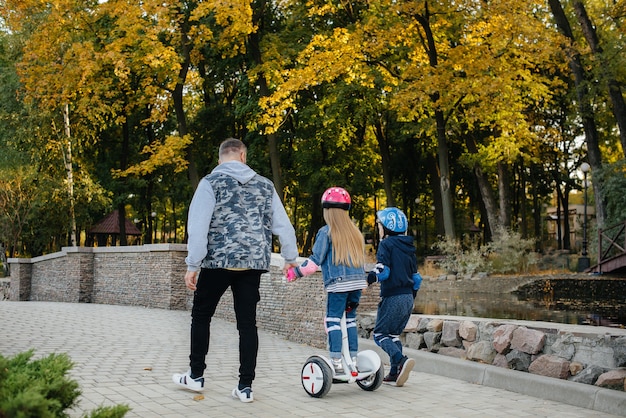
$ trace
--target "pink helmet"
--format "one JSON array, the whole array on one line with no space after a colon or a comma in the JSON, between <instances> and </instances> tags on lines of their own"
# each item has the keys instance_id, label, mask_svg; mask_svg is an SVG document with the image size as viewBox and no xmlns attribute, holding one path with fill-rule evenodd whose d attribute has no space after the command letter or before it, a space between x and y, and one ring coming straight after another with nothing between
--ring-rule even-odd
<instances>
[{"instance_id":1,"label":"pink helmet","mask_svg":"<svg viewBox=\"0 0 626 418\"><path fill-rule=\"evenodd\" d=\"M344 189L340 187L331 187L326 190L323 194L321 200L323 208L338 208L346 210L349 210L351 205L351 199L349 193Z\"/></svg>"}]
</instances>

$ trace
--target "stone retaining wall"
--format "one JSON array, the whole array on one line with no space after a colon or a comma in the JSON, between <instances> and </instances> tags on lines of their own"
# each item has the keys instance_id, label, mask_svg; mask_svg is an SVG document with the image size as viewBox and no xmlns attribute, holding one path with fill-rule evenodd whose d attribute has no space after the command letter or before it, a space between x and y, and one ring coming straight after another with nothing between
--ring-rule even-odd
<instances>
[{"instance_id":1,"label":"stone retaining wall","mask_svg":"<svg viewBox=\"0 0 626 418\"><path fill-rule=\"evenodd\" d=\"M60 252L30 259L9 259L11 284L10 300L19 300L97 303L146 306L151 308L186 309L187 305L185 288L181 280L184 275L184 258L186 254L186 246L179 244L155 244L142 246L93 248L87 247L66 247Z\"/></svg>"},{"instance_id":2,"label":"stone retaining wall","mask_svg":"<svg viewBox=\"0 0 626 418\"><path fill-rule=\"evenodd\" d=\"M193 293L184 286L186 244L153 244L139 246L88 248L90 247L66 247L60 252L30 259L9 259L10 271L10 300L48 301L129 305L166 309L187 310L191 308ZM262 275L257 320L259 327L293 341L322 348L327 346L323 320L325 313L325 295L320 272L289 284L282 278L283 259L278 255L273 253L270 273ZM232 294L228 290L217 308L216 317L235 322L232 306ZM360 309L365 312L375 310L378 299L376 290L364 292Z\"/></svg>"},{"instance_id":3,"label":"stone retaining wall","mask_svg":"<svg viewBox=\"0 0 626 418\"><path fill-rule=\"evenodd\" d=\"M555 377L606 386L623 390L626 372L626 330L599 327L520 321L457 317L414 315L401 338L408 347L537 374L548 373ZM189 310L192 302L192 294L184 285L186 246L182 244L153 244L140 246L95 248L73 247L64 248L61 252L30 259L10 259L10 300L21 300L134 305L153 308ZM257 321L260 328L277 334L289 340L321 348L326 348L326 337L323 323L326 300L320 273L287 284L282 275L282 258L273 253L270 273L262 275ZM378 300L378 286L374 285L364 291L359 308L359 322L361 337L370 338ZM231 321L235 320L232 305L232 296L228 290L217 308L216 316ZM599 378L609 371L612 375ZM428 286L428 277L422 286Z\"/></svg>"},{"instance_id":4,"label":"stone retaining wall","mask_svg":"<svg viewBox=\"0 0 626 418\"><path fill-rule=\"evenodd\" d=\"M626 330L601 327L579 326L543 322L506 320L499 321L488 319L459 317L413 315L400 338L406 347L497 366L509 369L608 388L626 391ZM359 333L362 338L370 339L375 322L375 314L362 314L358 319Z\"/></svg>"}]
</instances>

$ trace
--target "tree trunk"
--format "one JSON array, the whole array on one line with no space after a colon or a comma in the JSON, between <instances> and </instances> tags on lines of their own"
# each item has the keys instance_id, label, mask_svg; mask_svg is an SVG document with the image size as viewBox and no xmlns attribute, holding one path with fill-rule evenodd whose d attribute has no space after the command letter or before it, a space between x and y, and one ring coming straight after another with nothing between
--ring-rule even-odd
<instances>
[{"instance_id":1,"label":"tree trunk","mask_svg":"<svg viewBox=\"0 0 626 418\"><path fill-rule=\"evenodd\" d=\"M119 238L118 236L120 246L125 246L127 245L125 225L126 214L125 209L125 204L122 202L120 202L117 207L118 211L118 218ZM117 245L114 242L113 245Z\"/></svg>"},{"instance_id":2,"label":"tree trunk","mask_svg":"<svg viewBox=\"0 0 626 418\"><path fill-rule=\"evenodd\" d=\"M321 206L321 193L314 193L311 197L311 220L307 234L303 247L303 254L310 254L313 245L314 239L318 230L323 224L322 222L323 218L323 210Z\"/></svg>"},{"instance_id":3,"label":"tree trunk","mask_svg":"<svg viewBox=\"0 0 626 418\"><path fill-rule=\"evenodd\" d=\"M266 2L262 0L258 2L253 2L254 11L253 12L253 25L257 27L257 30L250 34L248 38L248 49L251 57L255 65L260 66L263 62L260 45L260 35L264 27L264 12L266 8ZM282 177L282 171L277 135L273 133L267 135L270 160L272 172L273 182L279 196L284 200L284 187ZM271 94L265 76L263 72L258 72L257 83L261 97L267 97Z\"/></svg>"},{"instance_id":4,"label":"tree trunk","mask_svg":"<svg viewBox=\"0 0 626 418\"><path fill-rule=\"evenodd\" d=\"M493 237L501 226L501 222L498 216L496 200L486 175L483 173L482 169L478 164L474 168L474 172L482 199L485 212L487 216L487 222L490 234Z\"/></svg>"},{"instance_id":5,"label":"tree trunk","mask_svg":"<svg viewBox=\"0 0 626 418\"><path fill-rule=\"evenodd\" d=\"M282 177L282 169L280 159L280 154L278 144L278 137L273 133L267 135L271 168L272 170L273 182L279 196L284 200L284 189ZM265 97L270 95L270 94L265 77L261 74L258 78L257 82L260 89L261 95Z\"/></svg>"},{"instance_id":6,"label":"tree trunk","mask_svg":"<svg viewBox=\"0 0 626 418\"><path fill-rule=\"evenodd\" d=\"M122 193L122 198L118 206L118 216L119 238L119 246L127 246L126 228L126 220L125 203L127 192L125 185L120 186ZM128 120L128 115L125 122L122 125L122 147L120 159L120 170L123 171L127 169L128 163L129 146L130 138ZM127 183L125 177L118 180L123 183Z\"/></svg>"},{"instance_id":7,"label":"tree trunk","mask_svg":"<svg viewBox=\"0 0 626 418\"><path fill-rule=\"evenodd\" d=\"M556 214L556 227L557 233L556 231L557 249L559 250L563 249L562 226L561 228L562 222L562 210L561 206L562 200L561 196L562 192L558 181L556 185L557 197L556 201L557 205Z\"/></svg>"},{"instance_id":8,"label":"tree trunk","mask_svg":"<svg viewBox=\"0 0 626 418\"><path fill-rule=\"evenodd\" d=\"M500 219L498 215L497 205L493 190L487 178L479 164L476 164L473 169L481 196L487 219L487 226L489 229L490 235L492 238L501 225ZM474 139L468 136L466 139L466 145L469 152L475 154L478 152Z\"/></svg>"},{"instance_id":9,"label":"tree trunk","mask_svg":"<svg viewBox=\"0 0 626 418\"><path fill-rule=\"evenodd\" d=\"M148 244L152 244L153 234L153 225L154 219L152 215L153 212L151 199L152 199L154 181L151 175L148 179L146 190L146 197L145 201L146 205L146 214L145 219L147 227L144 236L144 243ZM187 232L185 234L185 240L187 236ZM185 225L185 232L187 230Z\"/></svg>"},{"instance_id":10,"label":"tree trunk","mask_svg":"<svg viewBox=\"0 0 626 418\"><path fill-rule=\"evenodd\" d=\"M559 249L567 250L571 250L570 228L569 221L569 202L568 197L569 191L566 186L564 192L561 188L560 184L557 183L557 215L558 229ZM560 227L562 223L563 227Z\"/></svg>"},{"instance_id":11,"label":"tree trunk","mask_svg":"<svg viewBox=\"0 0 626 418\"><path fill-rule=\"evenodd\" d=\"M592 107L590 103L589 94L586 84L584 69L580 59L580 55L573 47L563 46L569 59L569 64L573 74L576 88L579 116L581 117L585 135L585 139L587 146L587 153L588 161L593 170L601 169L602 164L602 159L599 144L598 134ZM575 42L573 34L569 23L559 0L549 0L549 4L559 30L570 40L572 44ZM606 206L604 193L597 175L593 179L593 187L596 200L596 221L599 228L603 227L606 219Z\"/></svg>"},{"instance_id":12,"label":"tree trunk","mask_svg":"<svg viewBox=\"0 0 626 418\"><path fill-rule=\"evenodd\" d=\"M154 173L151 173L146 176L147 183L144 201L145 207L145 212L144 220L146 228L143 238L144 244L151 244L152 242L153 227L152 206L152 201L154 182ZM151 123L146 126L146 134L149 144L153 144L155 140L155 135L153 126ZM146 105L145 111L146 120L150 114L150 108ZM186 233L186 224L185 226L185 231ZM185 233L185 240L187 234Z\"/></svg>"},{"instance_id":13,"label":"tree trunk","mask_svg":"<svg viewBox=\"0 0 626 418\"><path fill-rule=\"evenodd\" d=\"M441 181L440 179L436 156L434 155L429 155L427 162L427 167L431 181L432 193L432 200L434 205L434 209L426 208L426 210L435 210L432 214L434 221L434 227L436 236L441 236L445 235L445 232L443 214L441 208L441 189L439 185Z\"/></svg>"},{"instance_id":14,"label":"tree trunk","mask_svg":"<svg viewBox=\"0 0 626 418\"><path fill-rule=\"evenodd\" d=\"M510 175L508 166L504 161L500 161L497 163L498 173L499 209L500 213L500 221L502 226L509 228L511 227L511 204L510 181Z\"/></svg>"},{"instance_id":15,"label":"tree trunk","mask_svg":"<svg viewBox=\"0 0 626 418\"><path fill-rule=\"evenodd\" d=\"M448 147L446 135L446 122L442 109L436 108L435 113L437 149L439 169L440 186L441 194L441 207L446 237L450 239L455 239L456 237L454 222L454 215L453 200L451 188L451 179L449 165ZM435 69L438 65L438 56L435 41L429 21L430 17L428 6L428 2L425 2L425 10L423 15L415 15L414 17L418 22L424 31L426 42L426 52L429 58L429 65ZM437 102L440 96L437 91L429 96L434 104Z\"/></svg>"},{"instance_id":16,"label":"tree trunk","mask_svg":"<svg viewBox=\"0 0 626 418\"><path fill-rule=\"evenodd\" d=\"M448 146L445 131L445 120L442 110L435 110L435 117L437 124L437 148L440 177L441 199L442 208L445 232L446 237L450 239L455 239L456 237L454 222L454 214L452 193L451 186L451 176L449 166Z\"/></svg>"},{"instance_id":17,"label":"tree trunk","mask_svg":"<svg viewBox=\"0 0 626 418\"><path fill-rule=\"evenodd\" d=\"M188 19L180 9L178 18L182 20L179 27L180 33L180 40L181 66L179 71L176 85L172 93L172 98L176 117L179 137L185 137L188 133L188 129L183 101L183 90L191 59L190 56L190 41L188 35ZM186 151L186 158L188 162L188 178L194 190L195 190L200 180L198 169L192 154L190 145Z\"/></svg>"},{"instance_id":18,"label":"tree trunk","mask_svg":"<svg viewBox=\"0 0 626 418\"><path fill-rule=\"evenodd\" d=\"M571 230L569 214L569 196L570 190L566 185L563 195L561 196L562 200L563 216L563 250L572 250L571 235Z\"/></svg>"},{"instance_id":19,"label":"tree trunk","mask_svg":"<svg viewBox=\"0 0 626 418\"><path fill-rule=\"evenodd\" d=\"M70 124L69 113L69 105L65 104L63 108L64 125L67 144L63 150L64 162L66 171L68 192L70 202L70 239L72 247L76 247L78 245L77 240L77 228L75 214L75 202L73 177L72 154L72 148Z\"/></svg>"},{"instance_id":20,"label":"tree trunk","mask_svg":"<svg viewBox=\"0 0 626 418\"><path fill-rule=\"evenodd\" d=\"M383 181L386 198L388 207L396 206L395 198L392 189L392 185L393 181L390 166L390 156L389 145L383 125L383 123L380 119L376 119L375 124L375 135L378 141L381 158Z\"/></svg>"},{"instance_id":21,"label":"tree trunk","mask_svg":"<svg viewBox=\"0 0 626 418\"><path fill-rule=\"evenodd\" d=\"M533 221L534 228L535 248L536 251L543 251L543 238L542 229L543 231L542 209L539 195L538 190L538 183L537 178L539 177L533 174L536 172L536 165L532 164L530 169L532 186Z\"/></svg>"},{"instance_id":22,"label":"tree trunk","mask_svg":"<svg viewBox=\"0 0 626 418\"><path fill-rule=\"evenodd\" d=\"M583 33L592 52L598 61L607 84L609 96L611 100L613 113L619 129L622 149L622 153L626 155L626 105L622 94L620 85L609 71L609 66L602 55L602 51L596 31L590 19L582 2L574 0L573 5L575 12Z\"/></svg>"},{"instance_id":23,"label":"tree trunk","mask_svg":"<svg viewBox=\"0 0 626 418\"><path fill-rule=\"evenodd\" d=\"M516 189L519 196L519 215L521 218L520 229L522 236L522 238L527 239L529 235L529 226L528 222L527 209L528 201L526 192L527 188L526 170L523 161L520 161L519 168L519 184Z\"/></svg>"}]
</instances>

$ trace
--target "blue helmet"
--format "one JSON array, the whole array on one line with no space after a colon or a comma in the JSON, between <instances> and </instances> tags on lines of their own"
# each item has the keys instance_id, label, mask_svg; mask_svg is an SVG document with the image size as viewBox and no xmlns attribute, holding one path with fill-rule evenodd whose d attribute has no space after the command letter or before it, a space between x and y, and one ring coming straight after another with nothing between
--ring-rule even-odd
<instances>
[{"instance_id":1,"label":"blue helmet","mask_svg":"<svg viewBox=\"0 0 626 418\"><path fill-rule=\"evenodd\" d=\"M384 228L394 233L405 233L408 228L408 223L406 215L402 211L397 208L393 207L389 207L377 212L377 217L378 221L382 224Z\"/></svg>"}]
</instances>

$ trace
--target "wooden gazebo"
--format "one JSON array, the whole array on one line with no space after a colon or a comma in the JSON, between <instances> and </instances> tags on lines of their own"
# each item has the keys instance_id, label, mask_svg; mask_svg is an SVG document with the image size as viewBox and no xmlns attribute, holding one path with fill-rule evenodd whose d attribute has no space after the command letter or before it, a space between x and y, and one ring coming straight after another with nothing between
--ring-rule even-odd
<instances>
[{"instance_id":1,"label":"wooden gazebo","mask_svg":"<svg viewBox=\"0 0 626 418\"><path fill-rule=\"evenodd\" d=\"M102 219L93 227L87 232L86 246L116 246L120 237L119 210L114 210ZM125 219L125 235L132 238L128 241L140 245L142 233L129 219Z\"/></svg>"}]
</instances>

